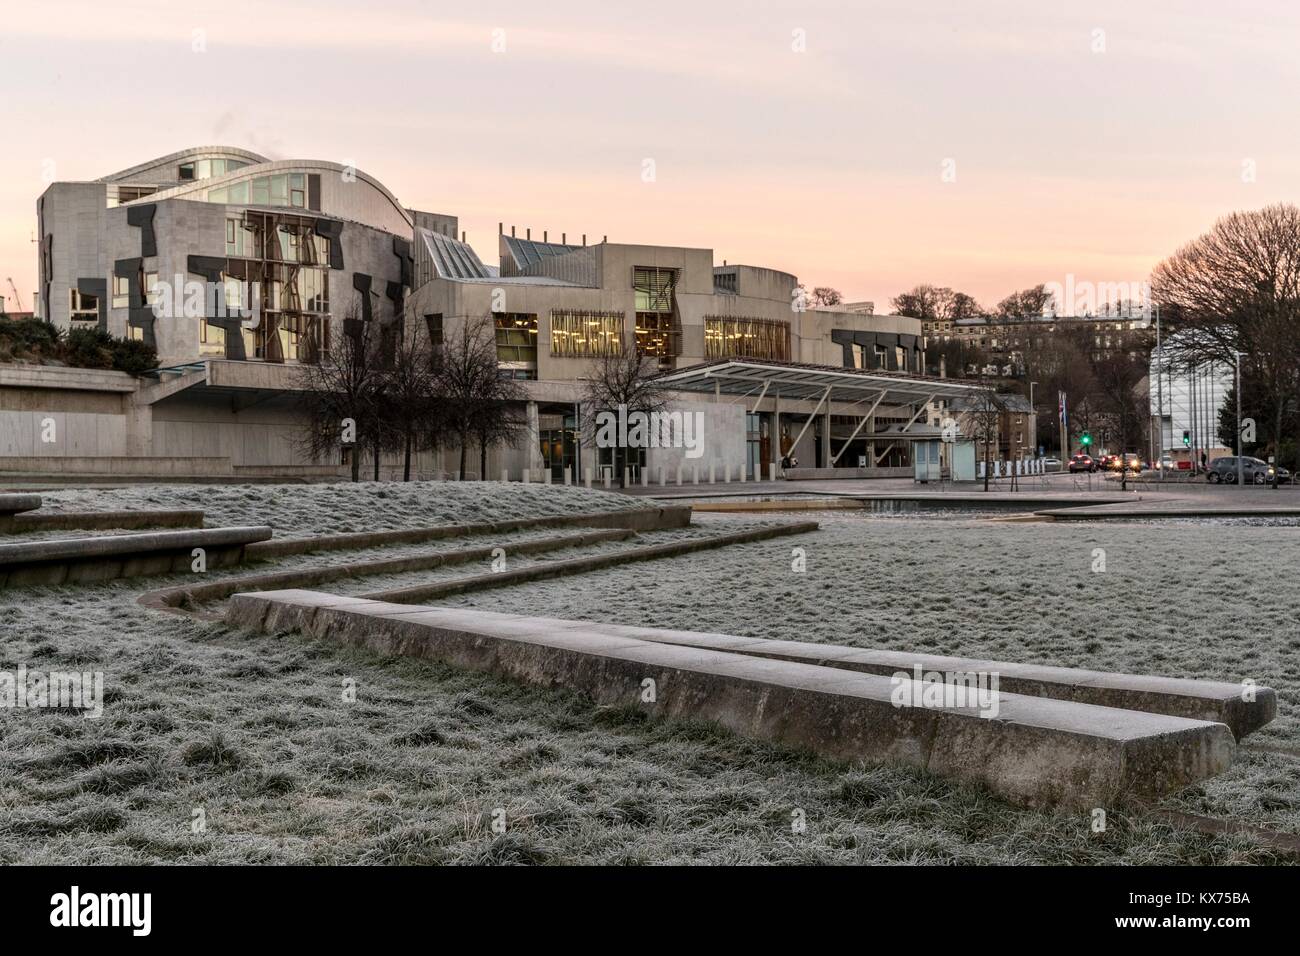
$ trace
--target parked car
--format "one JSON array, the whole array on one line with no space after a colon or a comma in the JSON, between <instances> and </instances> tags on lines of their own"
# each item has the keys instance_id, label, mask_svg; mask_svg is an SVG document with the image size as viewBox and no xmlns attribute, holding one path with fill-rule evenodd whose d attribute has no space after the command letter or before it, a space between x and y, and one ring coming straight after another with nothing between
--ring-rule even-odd
<instances>
[{"instance_id":1,"label":"parked car","mask_svg":"<svg viewBox=\"0 0 1300 956\"><path fill-rule=\"evenodd\" d=\"M1086 454L1080 453L1072 456L1068 465L1068 470L1070 473L1083 472L1093 473L1098 469L1092 457Z\"/></svg>"},{"instance_id":2,"label":"parked car","mask_svg":"<svg viewBox=\"0 0 1300 956\"><path fill-rule=\"evenodd\" d=\"M1274 467L1260 459L1247 456L1241 456L1241 475L1244 483L1265 484L1271 482L1273 478ZM1223 456L1210 463L1207 475L1207 481L1214 483L1236 484L1238 476L1238 456ZM1290 473L1281 468L1278 472L1278 481L1290 481Z\"/></svg>"},{"instance_id":3,"label":"parked car","mask_svg":"<svg viewBox=\"0 0 1300 956\"><path fill-rule=\"evenodd\" d=\"M1059 458L1050 456L1043 459L1045 472L1060 472L1063 464Z\"/></svg>"}]
</instances>

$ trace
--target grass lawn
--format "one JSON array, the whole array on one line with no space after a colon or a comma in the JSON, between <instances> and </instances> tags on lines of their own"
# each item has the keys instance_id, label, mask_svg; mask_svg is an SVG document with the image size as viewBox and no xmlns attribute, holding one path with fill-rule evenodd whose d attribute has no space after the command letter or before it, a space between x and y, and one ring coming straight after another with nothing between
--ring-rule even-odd
<instances>
[{"instance_id":1,"label":"grass lawn","mask_svg":"<svg viewBox=\"0 0 1300 956\"><path fill-rule=\"evenodd\" d=\"M140 608L134 599L145 588L184 582L177 577L0 593L0 668L104 670L107 695L103 719L28 709L0 714L0 862L655 863L661 862L1172 863L1270 862L1274 857L1242 838L1209 839L1114 810L1105 833L1093 834L1086 815L1023 812L972 788L955 787L899 767L853 767L745 740L701 724L648 722L636 712L596 708L573 694L527 687L423 662L377 657L291 637L269 638ZM1300 555L1297 529L1194 525L1058 525L800 512L823 522L822 532L459 597L455 603L506 611L1225 680L1250 677L1279 691L1279 718L1249 739L1300 746L1296 688L1300 639L1291 620L1300 595L1284 574ZM52 496L70 507L212 507L211 523L272 521L280 535L420 525L636 505L621 497L581 489L441 485L211 488L76 492ZM1244 750L1232 771L1167 801L1165 805L1300 832L1300 758ZM775 519L700 515L703 528L726 529ZM807 549L807 572L790 570L794 547ZM1095 548L1105 549L1106 572L1092 572ZM355 681L356 702L344 701L344 681ZM790 826L799 810L808 824L801 834ZM207 829L192 832L199 810ZM492 830L499 811L507 831Z\"/></svg>"}]
</instances>

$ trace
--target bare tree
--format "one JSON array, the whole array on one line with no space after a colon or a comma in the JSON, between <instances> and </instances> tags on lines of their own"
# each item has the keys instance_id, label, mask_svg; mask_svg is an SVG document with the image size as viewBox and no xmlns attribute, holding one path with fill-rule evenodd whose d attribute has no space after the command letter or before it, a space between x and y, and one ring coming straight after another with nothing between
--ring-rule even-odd
<instances>
[{"instance_id":1,"label":"bare tree","mask_svg":"<svg viewBox=\"0 0 1300 956\"><path fill-rule=\"evenodd\" d=\"M381 411L383 444L403 454L403 481L410 481L412 453L437 447L445 434L447 402L438 399L439 377L439 357L429 340L428 334L420 323L411 322L409 328L389 341L389 361L381 377Z\"/></svg>"},{"instance_id":2,"label":"bare tree","mask_svg":"<svg viewBox=\"0 0 1300 956\"><path fill-rule=\"evenodd\" d=\"M1149 413L1149 397L1140 387L1148 370L1125 354L1106 355L1094 368L1097 382L1097 401L1118 438L1120 459L1121 490L1127 490L1128 464L1124 456L1144 432Z\"/></svg>"},{"instance_id":3,"label":"bare tree","mask_svg":"<svg viewBox=\"0 0 1300 956\"><path fill-rule=\"evenodd\" d=\"M970 398L964 408L965 418L963 432L983 448L984 472L984 492L989 491L993 448L999 443L1001 419L1006 407L1002 399L992 387L986 387L981 389Z\"/></svg>"},{"instance_id":4,"label":"bare tree","mask_svg":"<svg viewBox=\"0 0 1300 956\"><path fill-rule=\"evenodd\" d=\"M344 317L342 333L318 352L316 363L298 366L302 405L309 416L309 428L299 443L309 457L317 460L331 456L340 445L351 450L351 481L359 481L360 450L378 425L377 406L381 388L381 374L375 363L372 325L360 319L360 304L355 302Z\"/></svg>"},{"instance_id":5,"label":"bare tree","mask_svg":"<svg viewBox=\"0 0 1300 956\"><path fill-rule=\"evenodd\" d=\"M896 314L917 318L927 321L954 321L976 317L984 313L973 296L944 287L922 284L894 298L892 302Z\"/></svg>"},{"instance_id":6,"label":"bare tree","mask_svg":"<svg viewBox=\"0 0 1300 956\"><path fill-rule=\"evenodd\" d=\"M840 292L832 287L824 286L814 287L812 292L811 299L812 304L816 306L832 306L841 304L843 300Z\"/></svg>"},{"instance_id":7,"label":"bare tree","mask_svg":"<svg viewBox=\"0 0 1300 956\"><path fill-rule=\"evenodd\" d=\"M528 399L521 387L513 380L500 378L497 396L485 396L478 401L472 431L478 445L480 462L480 480L487 480L487 456L489 448L511 444L527 429L527 420L521 412L520 405Z\"/></svg>"},{"instance_id":8,"label":"bare tree","mask_svg":"<svg viewBox=\"0 0 1300 956\"><path fill-rule=\"evenodd\" d=\"M1153 299L1162 307L1168 328L1178 331L1170 343L1180 362L1214 362L1233 365L1240 352L1244 375L1262 387L1272 414L1271 439L1278 448L1286 412L1300 397L1300 208L1286 203L1251 211L1234 213L1218 220L1208 232L1189 243L1156 267L1152 274Z\"/></svg>"},{"instance_id":9,"label":"bare tree","mask_svg":"<svg viewBox=\"0 0 1300 956\"><path fill-rule=\"evenodd\" d=\"M663 411L666 405L665 391L655 377L659 370L656 357L642 354L633 346L627 347L620 341L616 347L599 356L594 363L590 377L584 381L581 402L583 408L582 423L584 441L591 447L605 447L609 429L601 429L602 412L616 416L642 413L648 416ZM607 446L613 448L614 468L620 487L624 487L633 445L627 441L626 429L615 428L617 438Z\"/></svg>"},{"instance_id":10,"label":"bare tree","mask_svg":"<svg viewBox=\"0 0 1300 956\"><path fill-rule=\"evenodd\" d=\"M997 306L996 313L1000 318L1016 318L1039 317L1047 314L1054 304L1054 298L1043 283L1033 287L1013 293L1001 301Z\"/></svg>"},{"instance_id":11,"label":"bare tree","mask_svg":"<svg viewBox=\"0 0 1300 956\"><path fill-rule=\"evenodd\" d=\"M448 431L456 437L460 448L459 475L464 477L470 443L480 435L481 419L490 403L511 400L510 383L500 377L495 338L495 323L490 314L476 317L467 317L463 325L450 329L439 352L437 390L445 403L445 420Z\"/></svg>"}]
</instances>

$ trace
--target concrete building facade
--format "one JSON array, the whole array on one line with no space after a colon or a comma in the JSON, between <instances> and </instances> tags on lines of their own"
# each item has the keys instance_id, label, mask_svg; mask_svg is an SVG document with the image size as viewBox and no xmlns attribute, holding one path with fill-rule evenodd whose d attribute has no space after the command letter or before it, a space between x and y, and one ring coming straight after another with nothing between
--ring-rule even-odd
<instances>
[{"instance_id":1,"label":"concrete building facade","mask_svg":"<svg viewBox=\"0 0 1300 956\"><path fill-rule=\"evenodd\" d=\"M154 345L163 368L143 377L36 368L0 369L0 455L29 464L60 457L69 468L134 458L167 473L345 475L345 452L314 460L302 450L301 368L337 342L346 320L376 323L384 343L425 332L441 340L473 322L492 323L500 374L517 379L526 396L527 436L515 446L491 449L487 476L545 475L556 481L602 473L611 463L580 434L582 382L605 349L628 349L650 358L662 374L740 360L759 378L750 394L700 394L700 382L688 376L670 396L670 408L702 419L708 445L697 459L676 448L648 449L631 464L639 477L687 468L726 476L771 474L774 466L828 473L911 474L907 441L874 439L934 416L947 398L973 386L925 381L923 324L912 318L873 314L869 307L806 308L796 276L766 267L715 263L712 249L548 240L500 229L496 263L488 264L459 235L456 216L405 208L379 180L354 168L317 160L275 160L235 147L207 145L160 157L91 182L54 182L38 200L38 315L61 329L91 328ZM818 394L796 386L817 368L850 369L859 377ZM445 476L457 465L459 448L421 453L417 473ZM56 403L70 434L95 437L42 443L38 425Z\"/></svg>"}]
</instances>

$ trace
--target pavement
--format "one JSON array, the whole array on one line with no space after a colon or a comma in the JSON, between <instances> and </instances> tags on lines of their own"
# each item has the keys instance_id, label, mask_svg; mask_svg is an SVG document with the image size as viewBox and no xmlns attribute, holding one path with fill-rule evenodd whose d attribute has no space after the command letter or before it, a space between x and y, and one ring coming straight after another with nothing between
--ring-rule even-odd
<instances>
[{"instance_id":1,"label":"pavement","mask_svg":"<svg viewBox=\"0 0 1300 956\"><path fill-rule=\"evenodd\" d=\"M1300 515L1300 485L1284 485L1279 487L1210 485L1207 481L1172 476L1162 482L1157 475L1129 481L1124 491L1118 482L1095 475L1059 473L1020 478L1015 491L1009 479L991 480L987 493L982 482L949 482L922 484L910 479L858 479L739 482L696 485L637 486L622 490L624 494L667 500L699 500L769 496L811 496L924 501L1000 505L1023 503L1026 510L1050 514L1058 507L1076 518L1126 517L1267 516Z\"/></svg>"}]
</instances>

